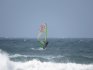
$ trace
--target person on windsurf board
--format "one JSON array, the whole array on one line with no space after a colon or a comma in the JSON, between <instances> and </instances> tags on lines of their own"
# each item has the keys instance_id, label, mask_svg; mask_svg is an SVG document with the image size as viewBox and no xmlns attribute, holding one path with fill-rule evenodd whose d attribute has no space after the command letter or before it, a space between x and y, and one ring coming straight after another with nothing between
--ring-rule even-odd
<instances>
[{"instance_id":1,"label":"person on windsurf board","mask_svg":"<svg viewBox=\"0 0 93 70\"><path fill-rule=\"evenodd\" d=\"M41 48L45 49L46 48L48 44L47 37L47 25L48 24L44 23L40 25L40 29L38 35L38 41L40 45Z\"/></svg>"}]
</instances>

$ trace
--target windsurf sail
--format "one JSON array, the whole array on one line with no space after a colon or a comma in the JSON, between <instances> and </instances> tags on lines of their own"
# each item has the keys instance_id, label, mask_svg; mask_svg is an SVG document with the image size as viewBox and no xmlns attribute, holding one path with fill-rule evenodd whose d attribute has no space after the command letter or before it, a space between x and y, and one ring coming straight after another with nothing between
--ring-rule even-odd
<instances>
[{"instance_id":1,"label":"windsurf sail","mask_svg":"<svg viewBox=\"0 0 93 70\"><path fill-rule=\"evenodd\" d=\"M42 23L40 26L37 39L38 39L39 44L40 42L40 47L43 48L47 41L47 24L46 23Z\"/></svg>"}]
</instances>

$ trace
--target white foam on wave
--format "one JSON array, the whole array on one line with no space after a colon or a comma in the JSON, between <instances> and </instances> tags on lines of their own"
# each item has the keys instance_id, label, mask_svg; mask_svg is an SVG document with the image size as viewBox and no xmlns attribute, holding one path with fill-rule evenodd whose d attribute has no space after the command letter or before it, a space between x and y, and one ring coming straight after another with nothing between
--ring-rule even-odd
<instances>
[{"instance_id":1,"label":"white foam on wave","mask_svg":"<svg viewBox=\"0 0 93 70\"><path fill-rule=\"evenodd\" d=\"M30 57L30 55L26 55L18 54L12 54L14 55L9 55L10 58L22 57Z\"/></svg>"},{"instance_id":2,"label":"white foam on wave","mask_svg":"<svg viewBox=\"0 0 93 70\"><path fill-rule=\"evenodd\" d=\"M38 57L46 59L51 60L55 58L61 58L65 56L59 55L55 56L51 55L29 55L17 54L12 54L14 55L9 55L10 58L14 58L21 57L27 57L25 58L30 57L35 57L40 58Z\"/></svg>"},{"instance_id":3,"label":"white foam on wave","mask_svg":"<svg viewBox=\"0 0 93 70\"><path fill-rule=\"evenodd\" d=\"M41 50L42 51L47 49L39 48L29 48L32 50L39 50L40 51Z\"/></svg>"},{"instance_id":4,"label":"white foam on wave","mask_svg":"<svg viewBox=\"0 0 93 70\"><path fill-rule=\"evenodd\" d=\"M0 70L15 70L13 68L13 64L12 63L14 62L10 61L10 59L8 57L8 53L7 55L4 51L3 53L0 49Z\"/></svg>"},{"instance_id":5,"label":"white foam on wave","mask_svg":"<svg viewBox=\"0 0 93 70\"><path fill-rule=\"evenodd\" d=\"M15 62L10 60L8 55L5 53L1 53L0 51L0 70L93 70L93 64L83 64L69 63L60 63L46 62L42 62L38 60L35 59L30 61L22 62Z\"/></svg>"}]
</instances>

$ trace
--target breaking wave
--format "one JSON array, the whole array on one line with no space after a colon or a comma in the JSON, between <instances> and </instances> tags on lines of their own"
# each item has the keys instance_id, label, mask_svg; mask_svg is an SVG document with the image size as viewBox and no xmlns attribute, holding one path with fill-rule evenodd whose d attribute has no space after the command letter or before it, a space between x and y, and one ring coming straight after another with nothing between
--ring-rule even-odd
<instances>
[{"instance_id":1,"label":"breaking wave","mask_svg":"<svg viewBox=\"0 0 93 70\"><path fill-rule=\"evenodd\" d=\"M70 63L62 63L48 62L42 62L36 59L31 60L27 61L22 62L24 61L14 61L10 60L9 55L7 53L0 51L0 70L93 70L93 64L84 64ZM20 55L15 55L18 56Z\"/></svg>"}]
</instances>

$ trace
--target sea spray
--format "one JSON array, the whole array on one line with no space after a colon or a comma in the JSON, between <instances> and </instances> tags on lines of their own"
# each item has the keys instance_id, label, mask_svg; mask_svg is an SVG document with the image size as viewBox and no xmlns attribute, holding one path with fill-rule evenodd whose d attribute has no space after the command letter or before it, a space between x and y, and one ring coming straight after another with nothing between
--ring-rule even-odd
<instances>
[{"instance_id":1,"label":"sea spray","mask_svg":"<svg viewBox=\"0 0 93 70\"><path fill-rule=\"evenodd\" d=\"M7 53L4 52L0 50L0 70L14 70L13 67L14 69L13 65L13 62L11 61L10 60Z\"/></svg>"}]
</instances>

